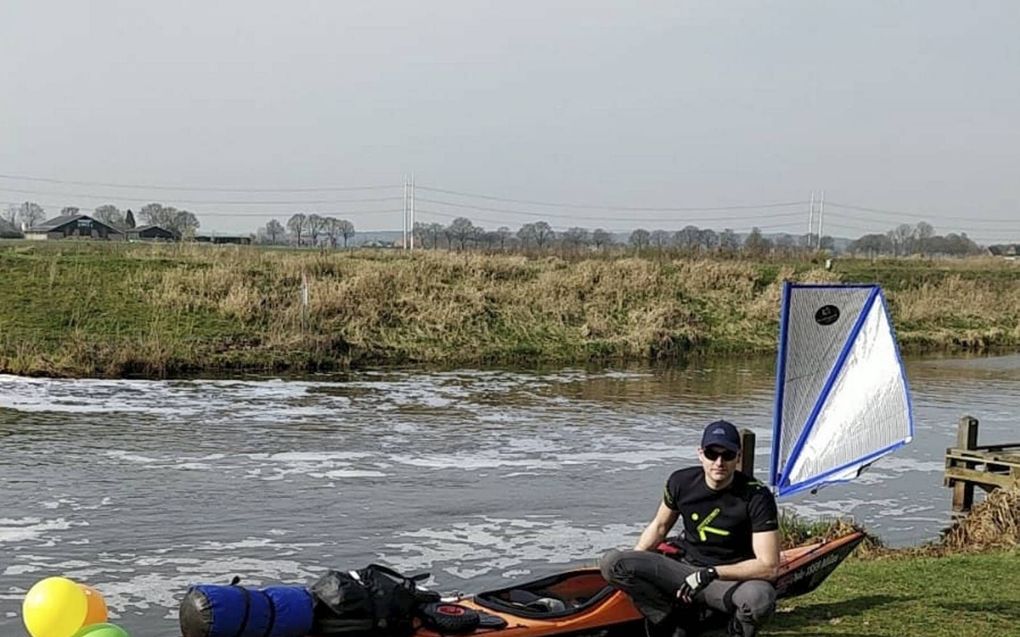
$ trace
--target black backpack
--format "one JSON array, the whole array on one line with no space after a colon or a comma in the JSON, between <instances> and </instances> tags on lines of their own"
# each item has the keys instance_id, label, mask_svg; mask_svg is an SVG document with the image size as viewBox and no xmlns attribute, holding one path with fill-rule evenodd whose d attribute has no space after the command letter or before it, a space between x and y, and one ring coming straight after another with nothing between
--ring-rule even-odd
<instances>
[{"instance_id":1,"label":"black backpack","mask_svg":"<svg viewBox=\"0 0 1020 637\"><path fill-rule=\"evenodd\" d=\"M418 590L417 583L429 577L428 573L407 577L382 565L372 564L365 568L351 572L330 571L313 585L310 590L316 601L313 633L325 637L409 637L415 631L413 622L416 610L422 605L438 601L438 593Z\"/></svg>"}]
</instances>

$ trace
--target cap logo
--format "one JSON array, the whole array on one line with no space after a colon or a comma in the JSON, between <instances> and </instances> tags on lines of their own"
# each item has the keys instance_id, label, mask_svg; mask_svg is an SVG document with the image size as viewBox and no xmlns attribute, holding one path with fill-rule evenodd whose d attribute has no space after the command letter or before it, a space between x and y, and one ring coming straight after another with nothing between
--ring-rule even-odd
<instances>
[{"instance_id":1,"label":"cap logo","mask_svg":"<svg viewBox=\"0 0 1020 637\"><path fill-rule=\"evenodd\" d=\"M726 432L721 428L717 428L712 431L713 436L714 435L725 435Z\"/></svg>"}]
</instances>

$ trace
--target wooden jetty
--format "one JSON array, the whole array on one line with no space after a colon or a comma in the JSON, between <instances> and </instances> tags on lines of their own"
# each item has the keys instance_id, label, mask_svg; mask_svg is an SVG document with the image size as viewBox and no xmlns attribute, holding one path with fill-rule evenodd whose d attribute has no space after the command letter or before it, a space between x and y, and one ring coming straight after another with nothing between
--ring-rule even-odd
<instances>
[{"instance_id":1,"label":"wooden jetty","mask_svg":"<svg viewBox=\"0 0 1020 637\"><path fill-rule=\"evenodd\" d=\"M964 416L959 420L956 446L946 449L945 464L944 485L953 489L952 506L954 513L967 513L973 505L975 487L979 487L988 493L997 488L1020 487L1020 442L1012 443L978 445L978 420L970 416Z\"/></svg>"}]
</instances>

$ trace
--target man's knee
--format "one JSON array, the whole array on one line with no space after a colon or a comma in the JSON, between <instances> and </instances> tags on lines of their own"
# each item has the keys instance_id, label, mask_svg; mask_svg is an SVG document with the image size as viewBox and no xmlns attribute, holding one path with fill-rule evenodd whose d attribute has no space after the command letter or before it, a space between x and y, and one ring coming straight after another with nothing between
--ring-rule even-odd
<instances>
[{"instance_id":1,"label":"man's knee","mask_svg":"<svg viewBox=\"0 0 1020 637\"><path fill-rule=\"evenodd\" d=\"M760 580L746 581L735 590L732 600L736 610L736 614L743 620L758 624L768 619L774 613L776 602L776 591L771 583Z\"/></svg>"},{"instance_id":2,"label":"man's knee","mask_svg":"<svg viewBox=\"0 0 1020 637\"><path fill-rule=\"evenodd\" d=\"M606 553L602 558L599 565L601 573L604 579L611 584L618 584L621 577L626 577L627 571L624 562L625 556L625 552L613 549Z\"/></svg>"}]
</instances>

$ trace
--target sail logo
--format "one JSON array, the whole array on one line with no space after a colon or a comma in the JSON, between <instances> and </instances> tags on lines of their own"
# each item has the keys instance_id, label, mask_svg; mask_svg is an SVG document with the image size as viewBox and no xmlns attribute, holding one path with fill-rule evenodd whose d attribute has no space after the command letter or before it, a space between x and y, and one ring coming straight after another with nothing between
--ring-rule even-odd
<instances>
[{"instance_id":1,"label":"sail logo","mask_svg":"<svg viewBox=\"0 0 1020 637\"><path fill-rule=\"evenodd\" d=\"M815 314L815 321L820 325L826 326L831 325L839 319L840 315L839 308L831 304L820 307Z\"/></svg>"}]
</instances>

